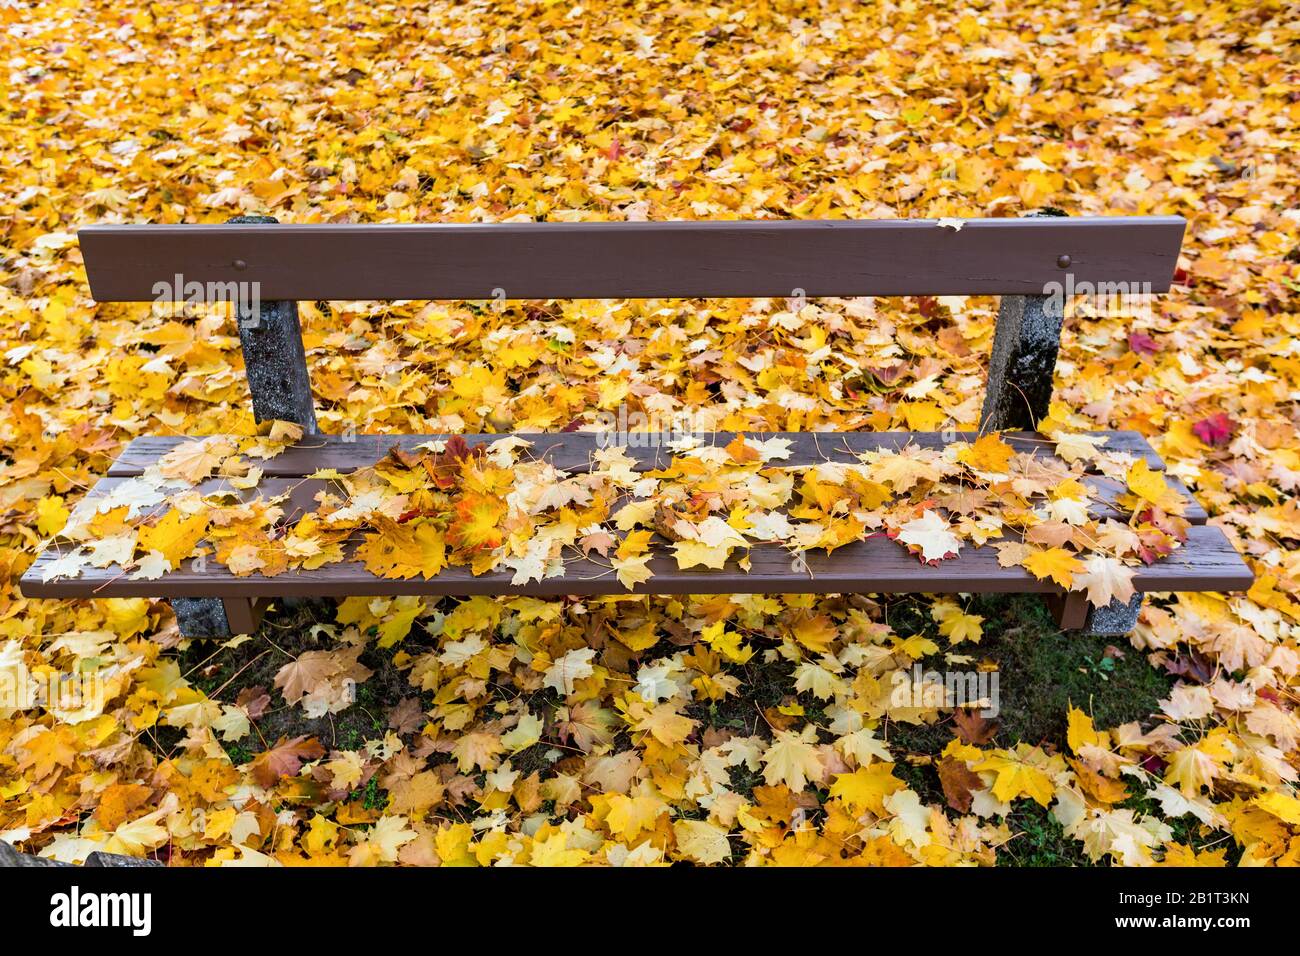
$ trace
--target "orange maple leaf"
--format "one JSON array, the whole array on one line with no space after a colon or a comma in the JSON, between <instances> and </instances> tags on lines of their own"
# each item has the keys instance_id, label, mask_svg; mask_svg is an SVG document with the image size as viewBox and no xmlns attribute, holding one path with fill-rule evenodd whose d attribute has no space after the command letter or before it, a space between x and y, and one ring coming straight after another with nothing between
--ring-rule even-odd
<instances>
[{"instance_id":1,"label":"orange maple leaf","mask_svg":"<svg viewBox=\"0 0 1300 956\"><path fill-rule=\"evenodd\" d=\"M456 550L491 550L501 545L503 538L501 524L507 512L507 507L501 499L488 495L468 493L455 503L455 516L447 532L447 540Z\"/></svg>"}]
</instances>

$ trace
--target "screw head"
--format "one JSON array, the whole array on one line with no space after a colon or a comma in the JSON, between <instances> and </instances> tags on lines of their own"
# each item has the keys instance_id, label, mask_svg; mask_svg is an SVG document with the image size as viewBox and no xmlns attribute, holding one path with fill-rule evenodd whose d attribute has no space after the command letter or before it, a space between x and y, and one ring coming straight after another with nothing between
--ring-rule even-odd
<instances>
[{"instance_id":1,"label":"screw head","mask_svg":"<svg viewBox=\"0 0 1300 956\"><path fill-rule=\"evenodd\" d=\"M1067 268L1071 265L1072 259L1068 254L1059 255L1056 261L1059 268L1063 269Z\"/></svg>"},{"instance_id":2,"label":"screw head","mask_svg":"<svg viewBox=\"0 0 1300 956\"><path fill-rule=\"evenodd\" d=\"M238 271L244 271L247 267L247 262L241 259L237 259L232 262L233 268Z\"/></svg>"}]
</instances>

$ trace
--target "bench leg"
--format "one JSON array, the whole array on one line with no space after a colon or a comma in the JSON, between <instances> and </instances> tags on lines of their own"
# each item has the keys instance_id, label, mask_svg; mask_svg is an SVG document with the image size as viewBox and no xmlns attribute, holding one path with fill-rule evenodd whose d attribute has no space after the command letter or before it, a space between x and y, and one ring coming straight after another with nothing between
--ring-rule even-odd
<instances>
[{"instance_id":1,"label":"bench leg","mask_svg":"<svg viewBox=\"0 0 1300 956\"><path fill-rule=\"evenodd\" d=\"M1081 594L1068 593L1056 595L1047 595L1044 600L1058 626L1063 630L1076 630L1082 628L1085 624L1088 612L1088 605L1086 599Z\"/></svg>"},{"instance_id":2,"label":"bench leg","mask_svg":"<svg viewBox=\"0 0 1300 956\"><path fill-rule=\"evenodd\" d=\"M300 424L307 436L318 432L297 304L294 300L260 300L260 296L240 296L236 318L255 420L259 422L278 420ZM174 599L172 604L185 637L218 637L255 633L268 600L207 598L203 599ZM265 216L237 216L228 220L229 224L275 226L277 219Z\"/></svg>"},{"instance_id":3,"label":"bench leg","mask_svg":"<svg viewBox=\"0 0 1300 956\"><path fill-rule=\"evenodd\" d=\"M1135 628L1144 595L1137 592L1129 602L1115 600L1105 607L1093 608L1082 594L1072 592L1064 595L1048 595L1045 600L1058 626L1063 630L1073 630L1089 636L1125 636Z\"/></svg>"},{"instance_id":4,"label":"bench leg","mask_svg":"<svg viewBox=\"0 0 1300 956\"><path fill-rule=\"evenodd\" d=\"M237 322L256 422L277 420L293 422L302 426L305 434L318 433L297 305L292 299L252 302L240 301ZM277 224L275 217L255 216L236 216L227 221L231 224Z\"/></svg>"},{"instance_id":5,"label":"bench leg","mask_svg":"<svg viewBox=\"0 0 1300 956\"><path fill-rule=\"evenodd\" d=\"M1036 427L1037 421L1046 416L1052 395L1053 377L1059 346L1062 322L1049 295L1006 295L1001 298L984 407L981 416L980 431Z\"/></svg>"},{"instance_id":6,"label":"bench leg","mask_svg":"<svg viewBox=\"0 0 1300 956\"><path fill-rule=\"evenodd\" d=\"M1083 627L1083 632L1091 636L1124 636L1130 633L1136 626L1144 595L1136 592L1130 601L1125 602L1115 599L1109 605L1090 609Z\"/></svg>"},{"instance_id":7,"label":"bench leg","mask_svg":"<svg viewBox=\"0 0 1300 956\"><path fill-rule=\"evenodd\" d=\"M243 598L173 598L170 603L177 618L181 636L188 638L213 638L228 637L239 634L252 634L257 630L266 602Z\"/></svg>"},{"instance_id":8,"label":"bench leg","mask_svg":"<svg viewBox=\"0 0 1300 956\"><path fill-rule=\"evenodd\" d=\"M1053 377L1059 349L1063 318L1063 297L1045 288L1042 295L1005 295L1001 297L989 369L986 397L980 420L980 431L1016 429L1036 429L1038 421L1048 414L1053 388ZM1062 213L1030 213L1031 219Z\"/></svg>"}]
</instances>

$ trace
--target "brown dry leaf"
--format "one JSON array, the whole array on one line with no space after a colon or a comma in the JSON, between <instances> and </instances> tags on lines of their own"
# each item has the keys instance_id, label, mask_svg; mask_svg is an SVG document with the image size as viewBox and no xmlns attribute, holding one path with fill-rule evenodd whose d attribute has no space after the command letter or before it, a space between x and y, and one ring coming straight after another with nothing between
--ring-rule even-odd
<instances>
[{"instance_id":1,"label":"brown dry leaf","mask_svg":"<svg viewBox=\"0 0 1300 956\"><path fill-rule=\"evenodd\" d=\"M999 728L999 722L984 717L976 710L964 708L955 708L952 713L953 723L958 737L965 743L976 746L982 746L991 742Z\"/></svg>"},{"instance_id":2,"label":"brown dry leaf","mask_svg":"<svg viewBox=\"0 0 1300 956\"><path fill-rule=\"evenodd\" d=\"M949 806L961 813L969 812L972 800L971 791L980 789L984 786L978 775L972 772L964 761L951 757L946 757L938 762L937 767L940 782Z\"/></svg>"}]
</instances>

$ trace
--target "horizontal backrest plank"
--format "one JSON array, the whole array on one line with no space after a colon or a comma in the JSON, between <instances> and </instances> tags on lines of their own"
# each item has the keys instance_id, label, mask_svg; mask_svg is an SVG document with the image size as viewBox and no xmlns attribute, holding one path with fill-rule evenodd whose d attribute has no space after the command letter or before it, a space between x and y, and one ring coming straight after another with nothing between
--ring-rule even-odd
<instances>
[{"instance_id":1,"label":"horizontal backrest plank","mask_svg":"<svg viewBox=\"0 0 1300 956\"><path fill-rule=\"evenodd\" d=\"M980 294L1043 294L1050 283L1126 283L1132 292L1168 290L1186 225L1181 217L1046 217L1042 218L949 220L632 222L365 225L236 224L232 225L100 225L83 227L78 234L93 296L97 301L153 301L166 298L165 289L192 283L219 290L205 298L233 297L225 283L256 283L260 300L639 298L657 297L816 296ZM181 292L173 300L197 298Z\"/></svg>"}]
</instances>

